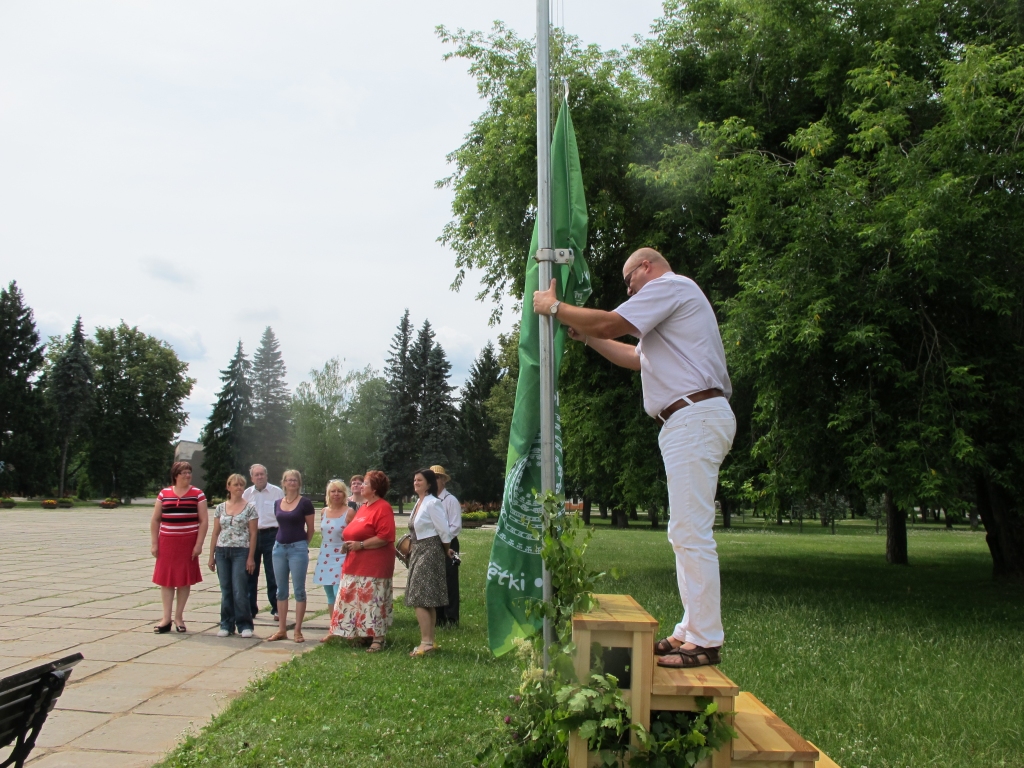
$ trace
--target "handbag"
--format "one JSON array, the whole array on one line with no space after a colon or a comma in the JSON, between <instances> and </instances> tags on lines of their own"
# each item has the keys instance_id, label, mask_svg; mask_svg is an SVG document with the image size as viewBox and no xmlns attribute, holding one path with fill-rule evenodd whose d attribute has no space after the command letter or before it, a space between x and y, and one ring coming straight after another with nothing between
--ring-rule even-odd
<instances>
[{"instance_id":1,"label":"handbag","mask_svg":"<svg viewBox=\"0 0 1024 768\"><path fill-rule=\"evenodd\" d=\"M395 546L397 558L407 567L409 566L409 560L411 553L412 543L412 538L410 534L406 534L396 542Z\"/></svg>"}]
</instances>

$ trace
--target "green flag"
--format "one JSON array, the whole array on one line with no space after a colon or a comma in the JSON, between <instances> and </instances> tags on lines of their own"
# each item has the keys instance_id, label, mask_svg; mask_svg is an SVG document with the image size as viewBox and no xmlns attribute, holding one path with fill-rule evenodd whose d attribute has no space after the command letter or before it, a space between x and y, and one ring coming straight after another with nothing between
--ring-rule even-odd
<instances>
[{"instance_id":1,"label":"green flag","mask_svg":"<svg viewBox=\"0 0 1024 768\"><path fill-rule=\"evenodd\" d=\"M532 307L532 295L538 288L538 265L534 258L539 243L535 225L527 264L519 342L519 375L510 436L502 507L488 567L486 588L489 646L496 656L511 650L513 639L530 635L540 628L525 616L525 603L531 598L542 599L542 569L540 543L534 531L541 530L541 508L534 496L541 488L539 321ZM591 294L590 273L582 256L587 236L587 214L577 145L567 101L562 102L551 143L551 184L553 248L572 248L576 258L572 266L554 265L553 275L558 281L558 295L564 302L581 306ZM555 470L556 493L563 493L563 454L557 390L558 373L566 339L566 328L555 320L554 355L555 385Z\"/></svg>"}]
</instances>

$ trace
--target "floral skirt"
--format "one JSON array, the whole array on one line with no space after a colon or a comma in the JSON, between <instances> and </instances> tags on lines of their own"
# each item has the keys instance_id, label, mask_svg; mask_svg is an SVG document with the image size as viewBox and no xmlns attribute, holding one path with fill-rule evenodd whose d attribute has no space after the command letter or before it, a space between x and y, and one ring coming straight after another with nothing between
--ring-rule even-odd
<instances>
[{"instance_id":1,"label":"floral skirt","mask_svg":"<svg viewBox=\"0 0 1024 768\"><path fill-rule=\"evenodd\" d=\"M422 540L414 540L411 551L405 601L407 607L434 608L448 605L448 598L445 565L446 554L439 537L433 536Z\"/></svg>"},{"instance_id":2,"label":"floral skirt","mask_svg":"<svg viewBox=\"0 0 1024 768\"><path fill-rule=\"evenodd\" d=\"M385 636L393 621L393 591L391 578L379 578L342 574L331 619L331 634L346 638L379 637Z\"/></svg>"}]
</instances>

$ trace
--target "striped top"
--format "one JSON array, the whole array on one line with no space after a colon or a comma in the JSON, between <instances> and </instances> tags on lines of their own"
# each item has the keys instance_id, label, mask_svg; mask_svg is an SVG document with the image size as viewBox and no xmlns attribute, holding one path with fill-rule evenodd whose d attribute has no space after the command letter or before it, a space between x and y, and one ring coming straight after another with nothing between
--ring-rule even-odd
<instances>
[{"instance_id":1,"label":"striped top","mask_svg":"<svg viewBox=\"0 0 1024 768\"><path fill-rule=\"evenodd\" d=\"M160 534L173 536L184 535L196 536L199 529L198 504L207 500L203 491L191 485L183 496L178 496L172 486L160 491L157 497L161 505L161 511Z\"/></svg>"}]
</instances>

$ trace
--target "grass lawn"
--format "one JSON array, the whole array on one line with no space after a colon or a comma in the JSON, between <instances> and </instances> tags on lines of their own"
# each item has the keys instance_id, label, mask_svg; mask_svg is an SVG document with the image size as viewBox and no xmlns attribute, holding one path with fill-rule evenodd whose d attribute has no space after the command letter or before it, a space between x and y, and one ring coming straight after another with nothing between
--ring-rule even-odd
<instances>
[{"instance_id":1,"label":"grass lawn","mask_svg":"<svg viewBox=\"0 0 1024 768\"><path fill-rule=\"evenodd\" d=\"M744 690L751 690L795 728L828 752L843 768L907 766L1024 766L1024 588L994 584L990 579L990 560L982 533L916 527L910 534L911 567L895 568L884 563L884 536L875 536L872 525L841 523L838 536L805 522L804 531L755 526L719 533L727 642L722 667ZM470 765L489 728L493 728L520 676L514 658L493 659L487 651L483 588L491 531L466 531L462 536L462 628L440 632L437 656L413 662L405 655L419 638L412 612L397 604L390 649L375 656L341 647L322 647L291 662L254 685L196 738L189 738L165 761L164 766L327 766L412 765L417 768ZM621 579L604 583L603 591L630 593L670 631L680 612L671 553L663 530L640 526L623 530L597 529L590 551L590 562L603 569L619 568Z\"/></svg>"}]
</instances>

